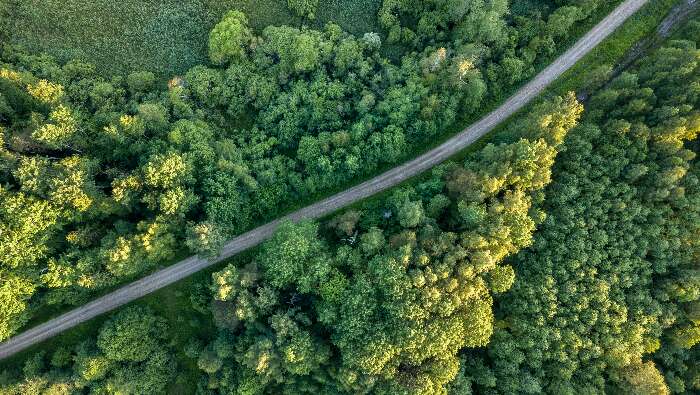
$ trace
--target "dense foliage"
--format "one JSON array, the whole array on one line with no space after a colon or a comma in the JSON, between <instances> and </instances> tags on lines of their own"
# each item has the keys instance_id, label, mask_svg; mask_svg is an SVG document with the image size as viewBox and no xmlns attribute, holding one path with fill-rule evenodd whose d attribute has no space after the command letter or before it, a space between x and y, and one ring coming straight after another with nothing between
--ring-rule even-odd
<instances>
[{"instance_id":1,"label":"dense foliage","mask_svg":"<svg viewBox=\"0 0 700 395\"><path fill-rule=\"evenodd\" d=\"M544 210L549 214L536 235L532 247L518 255L514 263L517 279L511 291L499 298L496 326L492 340L484 352L466 352L464 374L455 389L464 393L542 393L570 394L607 392L637 394L694 393L700 390L700 322L697 309L700 296L700 167L696 158L698 151L697 137L700 130L700 50L696 49L700 24L692 23L684 41L673 41L647 58L634 70L623 73L591 97L581 124L570 133L555 166L553 183L547 188Z\"/></svg>"},{"instance_id":2,"label":"dense foliage","mask_svg":"<svg viewBox=\"0 0 700 395\"><path fill-rule=\"evenodd\" d=\"M59 348L50 353L40 352L27 360L23 367L21 379L10 376L6 373L0 377L0 393L10 395L63 394L83 393L106 394L157 394L166 393L167 386L177 372L167 335L168 331L163 319L154 315L149 310L133 307L121 311L104 323L96 340L92 339L80 343L73 349Z\"/></svg>"},{"instance_id":3,"label":"dense foliage","mask_svg":"<svg viewBox=\"0 0 700 395\"><path fill-rule=\"evenodd\" d=\"M231 265L214 274L212 311L221 333L210 345L191 351L209 377L200 389L229 393L356 393L391 394L442 393L459 370L458 350L486 346L493 330L492 294L508 291L515 277L512 267L503 263L503 259L530 244L533 231L544 214L535 207L542 198L542 189L550 180L550 172L558 147L568 130L575 125L582 108L572 96L540 106L529 119L514 126L523 138L514 142L487 146L462 165L450 164L436 169L430 178L414 187L398 189L389 197L358 210L346 212L326 225L333 237L321 238L317 223L284 224L250 264L242 268Z\"/></svg>"},{"instance_id":4,"label":"dense foliage","mask_svg":"<svg viewBox=\"0 0 700 395\"><path fill-rule=\"evenodd\" d=\"M533 108L460 163L443 164L418 181L322 222L287 223L243 265L230 264L213 274L208 292L198 288L190 295L194 309L212 313L217 335L201 334L180 347L202 373L197 389L200 394L445 394L549 393L554 394L688 394L700 391L700 116L700 23L692 23L674 40L617 77L600 67L598 88L582 107L572 95L555 98ZM226 238L277 212L279 205L325 191L395 161L454 122L458 117L529 74L537 59L597 4L563 5L535 24L532 9L478 2L386 1L379 16L391 40L415 51L396 65L381 56L382 37L372 33L356 39L330 24L324 31L272 26L257 34L245 14L232 10L210 33L209 50L213 67L197 66L160 93L153 74L137 72L124 78L103 79L89 64L73 62L60 66L47 57L28 56L6 48L0 66L0 250L0 339L19 329L37 306L81 302L88 291L102 289L175 257L181 244L200 254L213 257ZM0 394L70 393L140 394L169 392L176 374L175 346L164 320L145 308L130 307L109 318L92 340L31 356L20 370L0 374ZM519 42L511 35L533 30L540 36ZM314 2L289 2L290 7L306 7Z\"/></svg>"},{"instance_id":5,"label":"dense foliage","mask_svg":"<svg viewBox=\"0 0 700 395\"><path fill-rule=\"evenodd\" d=\"M310 223L286 224L247 267L230 266L213 276L211 310L220 329L219 338L207 345L193 345L189 353L208 376L199 389L204 393L501 393L540 393L563 394L596 393L649 394L694 393L700 390L700 319L700 163L696 160L700 127L700 50L696 49L700 24L692 23L681 41L673 41L601 88L589 99L583 120L575 127L580 109L571 98L547 104L500 135L501 145L490 145L468 159L463 166L451 164L437 169L429 179L339 216L321 226ZM554 150L573 126L554 165L553 182L547 186ZM511 261L506 257L527 246ZM541 221L539 232L530 235Z\"/></svg>"},{"instance_id":6,"label":"dense foliage","mask_svg":"<svg viewBox=\"0 0 700 395\"><path fill-rule=\"evenodd\" d=\"M106 289L184 254L183 246L205 255L215 255L223 240L281 212L292 204L329 191L398 161L454 127L456 120L478 113L483 105L532 75L537 64L555 52L554 42L567 38L568 27L588 16L596 1L569 16L566 29L554 31L550 26L561 18L559 8L579 8L569 5L521 8L508 15L504 4L487 6L481 2L425 2L425 9L394 1L384 4L381 19L392 9L402 15L400 29L410 50L396 63L383 56L381 35L369 32L360 38L344 33L338 25L329 24L322 30L271 25L258 33L249 27L246 15L231 10L209 35L211 66L200 65L172 80L164 92L151 72L134 72L125 77L104 77L90 64L77 60L58 65L50 56L31 56L5 45L0 54L0 217L0 339L6 339L46 305L81 304L92 292ZM488 33L466 29L476 20L489 20ZM440 20L437 32L424 28L431 20ZM416 221L416 217L403 220L407 225ZM526 19L538 23L522 25Z\"/></svg>"}]
</instances>

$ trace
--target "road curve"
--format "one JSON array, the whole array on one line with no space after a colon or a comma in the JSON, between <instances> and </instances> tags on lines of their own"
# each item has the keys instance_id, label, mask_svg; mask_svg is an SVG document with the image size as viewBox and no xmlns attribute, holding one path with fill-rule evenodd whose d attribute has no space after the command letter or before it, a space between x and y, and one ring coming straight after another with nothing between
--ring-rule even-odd
<instances>
[{"instance_id":1,"label":"road curve","mask_svg":"<svg viewBox=\"0 0 700 395\"><path fill-rule=\"evenodd\" d=\"M389 188L442 162L465 148L493 129L500 123L530 102L547 86L577 62L630 17L649 0L626 0L594 27L568 50L500 106L486 116L437 147L403 164L358 185L238 236L227 243L216 260L207 260L194 256L137 280L71 311L28 330L0 344L0 359L8 357L26 348L43 341L79 324L171 284L260 243L271 236L282 220L296 221L306 218L318 218Z\"/></svg>"}]
</instances>

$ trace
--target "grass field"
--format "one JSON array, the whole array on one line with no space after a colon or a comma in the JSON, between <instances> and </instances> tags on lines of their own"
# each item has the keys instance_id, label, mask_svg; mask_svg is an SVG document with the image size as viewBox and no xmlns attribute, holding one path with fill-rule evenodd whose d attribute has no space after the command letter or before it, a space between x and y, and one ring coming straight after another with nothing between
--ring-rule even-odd
<instances>
[{"instance_id":1,"label":"grass field","mask_svg":"<svg viewBox=\"0 0 700 395\"><path fill-rule=\"evenodd\" d=\"M204 62L207 57L207 40L210 29L228 10L239 9L247 14L252 27L258 31L269 25L300 25L303 21L287 9L286 0L36 0L0 0L12 2L10 8L10 41L32 52L46 52L62 60L81 58L97 64L101 71L110 74L120 74L135 70L149 70L165 78L185 71L194 65ZM338 22L345 30L358 34L368 31L378 31L376 14L381 0L330 0L320 1L316 21L306 23L319 27L330 21Z\"/></svg>"}]
</instances>

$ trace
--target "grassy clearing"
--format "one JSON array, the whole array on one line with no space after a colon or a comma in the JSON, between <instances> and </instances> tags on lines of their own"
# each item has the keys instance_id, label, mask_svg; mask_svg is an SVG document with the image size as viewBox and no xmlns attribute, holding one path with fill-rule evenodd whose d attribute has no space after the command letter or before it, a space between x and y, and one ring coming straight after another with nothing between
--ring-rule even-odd
<instances>
[{"instance_id":1,"label":"grassy clearing","mask_svg":"<svg viewBox=\"0 0 700 395\"><path fill-rule=\"evenodd\" d=\"M377 18L377 14L382 2L381 0L320 0L316 16L316 27L319 28L329 21L335 22L352 34L360 36L366 32L379 32L382 30L378 24Z\"/></svg>"},{"instance_id":2,"label":"grassy clearing","mask_svg":"<svg viewBox=\"0 0 700 395\"><path fill-rule=\"evenodd\" d=\"M299 26L303 21L287 8L286 0L35 0L11 0L12 4L10 15L10 41L32 52L46 52L62 60L81 58L96 64L102 72L109 74L122 74L137 70L152 71L164 78L182 73L191 67L207 61L207 40L210 29L228 10L238 9L246 13L253 28L260 32L265 26L286 24ZM327 21L335 21L348 31L358 34L368 31L377 31L376 14L381 0L332 0L320 2L316 20L310 24L322 27Z\"/></svg>"}]
</instances>

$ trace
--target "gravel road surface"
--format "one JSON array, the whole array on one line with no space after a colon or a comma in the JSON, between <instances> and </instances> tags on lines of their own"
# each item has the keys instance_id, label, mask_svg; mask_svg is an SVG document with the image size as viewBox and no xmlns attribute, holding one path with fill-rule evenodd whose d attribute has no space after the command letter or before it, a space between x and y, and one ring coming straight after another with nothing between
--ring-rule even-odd
<instances>
[{"instance_id":1,"label":"gravel road surface","mask_svg":"<svg viewBox=\"0 0 700 395\"><path fill-rule=\"evenodd\" d=\"M212 261L193 256L131 283L71 311L28 330L0 344L0 358L6 358L26 348L43 341L77 325L171 284L260 243L271 236L282 220L296 221L306 218L318 218L387 189L440 163L467 147L531 101L546 87L583 57L649 0L626 0L607 16L569 49L495 110L439 146L417 157L374 178L234 238L225 245L219 258Z\"/></svg>"}]
</instances>

